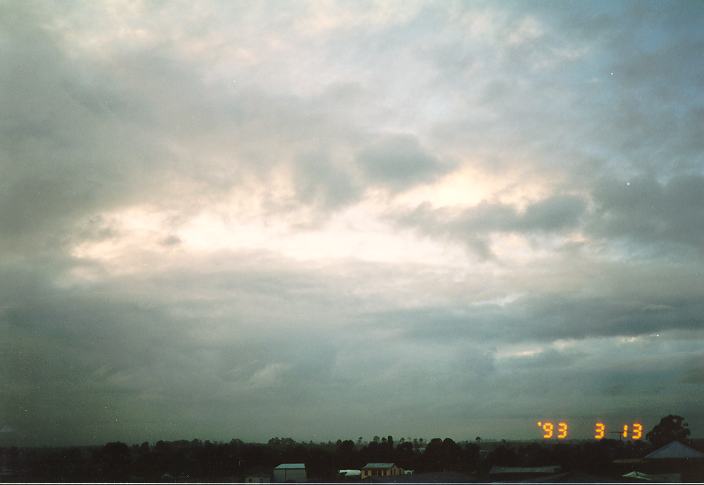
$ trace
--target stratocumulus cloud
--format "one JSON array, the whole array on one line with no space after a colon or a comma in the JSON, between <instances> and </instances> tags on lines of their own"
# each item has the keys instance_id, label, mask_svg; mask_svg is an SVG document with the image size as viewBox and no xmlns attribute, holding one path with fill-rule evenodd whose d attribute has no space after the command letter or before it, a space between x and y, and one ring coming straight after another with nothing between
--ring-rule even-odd
<instances>
[{"instance_id":1,"label":"stratocumulus cloud","mask_svg":"<svg viewBox=\"0 0 704 485\"><path fill-rule=\"evenodd\" d=\"M704 188L702 5L690 2L538 3L311 2L269 3L199 2L195 4L138 2L128 4L7 2L0 6L0 287L1 426L23 444L69 444L187 438L264 440L282 434L305 440L378 435L530 438L532 417L549 414L640 416L648 426L667 413L685 414L694 430L702 428Z\"/></svg>"}]
</instances>

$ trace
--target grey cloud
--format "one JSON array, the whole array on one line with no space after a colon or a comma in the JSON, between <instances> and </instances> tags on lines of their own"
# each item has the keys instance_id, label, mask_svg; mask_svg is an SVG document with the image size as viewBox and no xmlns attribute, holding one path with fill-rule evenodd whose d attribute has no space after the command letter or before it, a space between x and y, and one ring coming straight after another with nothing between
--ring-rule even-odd
<instances>
[{"instance_id":1,"label":"grey cloud","mask_svg":"<svg viewBox=\"0 0 704 485\"><path fill-rule=\"evenodd\" d=\"M48 5L6 5L3 17L8 40L0 53L7 69L2 71L2 104L6 115L0 125L2 178L0 182L0 245L18 251L43 248L50 251L65 246L73 229L101 212L119 206L160 201L167 197L182 212L199 209L191 203L178 203L193 195L192 200L209 201L239 184L246 175L253 175L261 182L267 181L276 167L291 165L300 198L293 203L314 203L330 209L353 200L361 192L343 168L334 165L361 132L341 116L341 109L350 106L349 88L307 97L284 93L273 93L250 86L206 82L199 74L199 66L165 43L147 51L120 49L97 58L78 51L69 57L62 33L49 27L54 13ZM308 154L324 153L331 146L330 154L316 165Z\"/></svg>"},{"instance_id":2,"label":"grey cloud","mask_svg":"<svg viewBox=\"0 0 704 485\"><path fill-rule=\"evenodd\" d=\"M412 211L393 216L396 221L402 225L417 229L423 234L446 237L465 243L480 256L486 257L491 255L491 247L486 237L494 233L519 233L523 234L558 233L577 228L586 212L586 203L581 197L568 195L555 195L530 204L522 211L511 205L501 203L484 201L477 205L463 210L442 208L435 210L423 204Z\"/></svg>"},{"instance_id":3,"label":"grey cloud","mask_svg":"<svg viewBox=\"0 0 704 485\"><path fill-rule=\"evenodd\" d=\"M380 183L399 190L423 182L431 182L436 178L453 168L452 164L438 160L423 149L415 136L405 134L384 135L358 153L357 162L371 183Z\"/></svg>"},{"instance_id":4,"label":"grey cloud","mask_svg":"<svg viewBox=\"0 0 704 485\"><path fill-rule=\"evenodd\" d=\"M407 367L402 367L378 382L360 376L359 347L385 357L378 365L393 368L406 352L391 355L369 346L352 325L355 319L355 302L337 295L349 281L262 255L243 255L200 265L198 269L175 268L152 276L132 275L94 285L65 287L52 281L64 273L62 268L31 273L27 264L17 267L0 266L0 301L6 302L0 309L0 326L5 337L2 344L3 418L16 425L26 443L96 443L103 439L144 440L147 433L161 438L206 435L227 438L227 433L258 440L263 432L275 435L281 422L294 421L291 433L323 439L326 434L311 435L311 423L324 421L330 428L339 417L335 411L343 401L367 411L370 399L385 402L379 390ZM279 406L281 393L301 406L286 409ZM366 388L375 398L358 394ZM232 426L226 431L221 426L224 419ZM353 358L340 360L342 352Z\"/></svg>"},{"instance_id":5,"label":"grey cloud","mask_svg":"<svg viewBox=\"0 0 704 485\"><path fill-rule=\"evenodd\" d=\"M466 210L450 223L458 232L474 233L505 232L557 232L571 229L577 226L582 215L585 211L586 205L582 198L574 196L564 196L556 195L528 205L522 212L507 204L483 202L477 206Z\"/></svg>"},{"instance_id":6,"label":"grey cloud","mask_svg":"<svg viewBox=\"0 0 704 485\"><path fill-rule=\"evenodd\" d=\"M61 48L61 41L45 29L39 27L44 17L27 5L20 15L3 16L8 38L0 53L4 64L12 67L2 71L2 102L5 113L0 131L2 142L0 160L3 176L0 182L0 242L6 250L61 250L74 223L121 203L128 203L156 189L154 179L169 164L171 157L150 138L147 120L139 114L145 105L135 101L104 65L96 65L81 59L70 59Z\"/></svg>"},{"instance_id":7,"label":"grey cloud","mask_svg":"<svg viewBox=\"0 0 704 485\"><path fill-rule=\"evenodd\" d=\"M317 205L327 209L334 208L358 200L362 192L362 185L351 168L345 164L337 162L324 152L303 153L298 157L294 166L295 168L294 182L299 200Z\"/></svg>"},{"instance_id":8,"label":"grey cloud","mask_svg":"<svg viewBox=\"0 0 704 485\"><path fill-rule=\"evenodd\" d=\"M578 365L581 359L585 358L588 354L578 351L562 351L551 348L547 350L538 352L534 354L530 354L523 356L513 356L502 359L502 365L509 367L515 372L528 373L534 373L538 371L544 372L549 369L563 369L567 367L574 367Z\"/></svg>"},{"instance_id":9,"label":"grey cloud","mask_svg":"<svg viewBox=\"0 0 704 485\"><path fill-rule=\"evenodd\" d=\"M169 235L161 240L160 243L164 246L178 246L182 242L180 238L177 236L173 235Z\"/></svg>"},{"instance_id":10,"label":"grey cloud","mask_svg":"<svg viewBox=\"0 0 704 485\"><path fill-rule=\"evenodd\" d=\"M433 48L451 52L453 56L432 55L438 70L437 83L461 99L464 107L451 119L443 120L434 127L435 138L448 144L460 153L472 153L488 169L502 170L508 167L533 167L538 170L564 172L567 177L566 183L576 188L588 187L595 178L626 172L668 174L698 170L702 162L702 139L692 131L701 115L701 92L702 66L695 58L704 39L693 26L703 13L700 5L682 4L670 9L654 3L573 4L567 9L555 9L547 2L526 8L520 5L500 9L502 22L519 22L521 18L531 17L537 22L543 35L535 41L516 46L515 55L506 55L503 45L490 45L490 54L458 36ZM464 64L461 74L455 74L457 59ZM516 161L515 152L525 155ZM467 91L468 84L477 88Z\"/></svg>"},{"instance_id":11,"label":"grey cloud","mask_svg":"<svg viewBox=\"0 0 704 485\"><path fill-rule=\"evenodd\" d=\"M640 177L629 180L606 180L596 186L593 196L597 212L588 227L591 232L600 237L610 239L623 237L636 246L655 247L674 244L700 250L704 245L704 176L697 174L675 176L665 182L658 182L654 177Z\"/></svg>"},{"instance_id":12,"label":"grey cloud","mask_svg":"<svg viewBox=\"0 0 704 485\"><path fill-rule=\"evenodd\" d=\"M581 339L597 337L630 336L648 335L673 330L697 331L703 324L700 314L704 308L697 297L689 300L677 299L655 306L651 304L613 296L596 298L546 294L523 297L506 304L487 303L465 306L414 309L379 314L375 318L398 330L411 338L442 342L460 340L491 343L520 342L549 342L561 339Z\"/></svg>"},{"instance_id":13,"label":"grey cloud","mask_svg":"<svg viewBox=\"0 0 704 485\"><path fill-rule=\"evenodd\" d=\"M2 346L3 418L16 424L25 442L44 443L95 442L111 434L122 439L138 440L145 432L201 434L203 423L188 417L199 408L202 413L216 413L205 421L211 433L217 429L216 420L221 419L233 405L245 413L254 397L263 405L274 389L284 390L289 382L297 383L289 389L300 398L307 396L312 399L318 392L313 384L321 382L321 374L312 369L329 368L330 355L322 352L299 354L292 342L311 344L311 336L306 329L280 329L259 342L257 338L242 339L243 334L252 334L252 327L267 322L268 316L257 317L254 308L246 311L248 322L241 322L237 309L231 309L229 315L213 318L200 311L199 318L188 317L153 287L147 299L144 284L125 282L126 288L115 284L101 290L61 289L40 280L31 292L25 285L24 297L2 308L0 322L5 338ZM254 436L255 430L244 419L238 424ZM215 331L219 339L212 341L206 336ZM134 294L135 286L143 288L138 298ZM281 363L269 373L269 365ZM209 312L218 314L211 302ZM262 415L252 418L261 424ZM169 418L163 415L163 409L168 409ZM315 345L324 348L322 341Z\"/></svg>"},{"instance_id":14,"label":"grey cloud","mask_svg":"<svg viewBox=\"0 0 704 485\"><path fill-rule=\"evenodd\" d=\"M503 305L456 303L439 307L380 312L361 312L353 288L382 277L377 267L318 271L258 254L205 261L194 268L171 268L160 274L124 276L92 287L50 285L44 273L29 275L27 266L2 269L0 297L7 302L0 315L5 340L0 375L7 391L2 395L9 422L26 434L25 442L94 442L106 439L141 440L148 434L170 439L197 436L223 439L275 435L280 424L291 422L292 435L326 439L325 430L365 435L385 425L394 433L435 433L418 417L464 425L464 411L472 409L474 430L503 428L492 417L504 413L519 417L534 405L546 412L558 403L586 413L594 402L581 402L568 396L592 391L603 399L616 387L627 385L631 392L644 392L655 383L673 391L645 410L657 414L657 407L675 402L686 407L688 400L668 382L681 370L688 373L696 347L702 309L697 300L664 299L636 302L612 294L613 301L538 294ZM547 350L529 358L499 358L495 351L509 344L550 345L557 339L583 339L577 350ZM646 348L633 352L599 349L613 335L644 335ZM335 427L342 415L355 414L359 423ZM659 346L649 349L649 332L663 331ZM278 403L282 394L299 405L282 407ZM669 336L680 329L691 337L680 341ZM379 409L394 416L392 420L378 420ZM642 369L641 351L652 356ZM392 273L384 279L408 278ZM485 406L488 398L498 405ZM623 394L624 403L633 394Z\"/></svg>"},{"instance_id":15,"label":"grey cloud","mask_svg":"<svg viewBox=\"0 0 704 485\"><path fill-rule=\"evenodd\" d=\"M558 231L573 228L579 224L579 219L585 213L586 205L582 198L571 196L554 196L529 205L521 217L520 225L528 230L549 231Z\"/></svg>"},{"instance_id":16,"label":"grey cloud","mask_svg":"<svg viewBox=\"0 0 704 485\"><path fill-rule=\"evenodd\" d=\"M681 377L682 382L697 385L704 385L704 360L700 358L695 358L691 364L691 369L686 370L682 378Z\"/></svg>"}]
</instances>

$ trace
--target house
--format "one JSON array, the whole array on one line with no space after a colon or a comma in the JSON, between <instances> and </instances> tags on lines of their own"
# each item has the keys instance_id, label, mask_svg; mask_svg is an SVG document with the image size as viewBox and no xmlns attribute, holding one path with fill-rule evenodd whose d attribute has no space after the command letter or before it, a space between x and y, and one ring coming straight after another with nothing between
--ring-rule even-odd
<instances>
[{"instance_id":1,"label":"house","mask_svg":"<svg viewBox=\"0 0 704 485\"><path fill-rule=\"evenodd\" d=\"M637 471L653 474L680 474L682 481L689 482L700 482L704 481L704 453L697 450L677 441L673 441L650 453L643 458L643 467Z\"/></svg>"},{"instance_id":2,"label":"house","mask_svg":"<svg viewBox=\"0 0 704 485\"><path fill-rule=\"evenodd\" d=\"M677 441L673 441L650 453L643 458L646 460L699 460L704 459L704 454L696 450Z\"/></svg>"},{"instance_id":3,"label":"house","mask_svg":"<svg viewBox=\"0 0 704 485\"><path fill-rule=\"evenodd\" d=\"M363 480L370 477L398 476L403 474L404 470L393 463L369 463L361 469L361 479Z\"/></svg>"},{"instance_id":4,"label":"house","mask_svg":"<svg viewBox=\"0 0 704 485\"><path fill-rule=\"evenodd\" d=\"M275 467L273 471L273 483L298 482L305 482L307 479L305 463L284 463Z\"/></svg>"}]
</instances>

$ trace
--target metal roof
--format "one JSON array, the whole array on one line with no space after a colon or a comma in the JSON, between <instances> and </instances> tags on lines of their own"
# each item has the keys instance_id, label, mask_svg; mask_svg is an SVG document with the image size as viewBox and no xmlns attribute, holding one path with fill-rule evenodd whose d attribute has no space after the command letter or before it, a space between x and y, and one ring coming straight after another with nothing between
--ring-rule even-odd
<instances>
[{"instance_id":1,"label":"metal roof","mask_svg":"<svg viewBox=\"0 0 704 485\"><path fill-rule=\"evenodd\" d=\"M305 469L305 464L303 463L286 463L282 464L279 464L279 465L274 468L276 469Z\"/></svg>"},{"instance_id":2,"label":"metal roof","mask_svg":"<svg viewBox=\"0 0 704 485\"><path fill-rule=\"evenodd\" d=\"M341 469L339 470L338 471L338 475L339 474L347 476L357 476L361 475L361 470L357 469Z\"/></svg>"},{"instance_id":3,"label":"metal roof","mask_svg":"<svg viewBox=\"0 0 704 485\"><path fill-rule=\"evenodd\" d=\"M622 477L627 478L644 481L659 483L677 483L681 482L681 475L677 473L660 474L656 474L644 473L637 471L632 471L632 472L622 475Z\"/></svg>"},{"instance_id":4,"label":"metal roof","mask_svg":"<svg viewBox=\"0 0 704 485\"><path fill-rule=\"evenodd\" d=\"M553 474L561 471L561 468L558 464L553 466L524 467L493 466L490 470L490 475L501 474Z\"/></svg>"},{"instance_id":5,"label":"metal roof","mask_svg":"<svg viewBox=\"0 0 704 485\"><path fill-rule=\"evenodd\" d=\"M392 468L394 465L394 463L369 463L362 468L363 469L381 469Z\"/></svg>"},{"instance_id":6,"label":"metal roof","mask_svg":"<svg viewBox=\"0 0 704 485\"><path fill-rule=\"evenodd\" d=\"M677 441L674 441L652 452L643 458L650 460L665 459L683 459L704 458L704 454L696 450Z\"/></svg>"}]
</instances>

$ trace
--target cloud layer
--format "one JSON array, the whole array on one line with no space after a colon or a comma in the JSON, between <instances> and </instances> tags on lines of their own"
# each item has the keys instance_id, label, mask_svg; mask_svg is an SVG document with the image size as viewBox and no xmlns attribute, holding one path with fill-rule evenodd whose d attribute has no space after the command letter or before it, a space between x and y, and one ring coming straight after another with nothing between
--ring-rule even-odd
<instances>
[{"instance_id":1,"label":"cloud layer","mask_svg":"<svg viewBox=\"0 0 704 485\"><path fill-rule=\"evenodd\" d=\"M703 339L704 151L700 128L704 119L702 6L690 2L550 3L295 2L164 4L137 1L126 4L10 2L0 5L0 107L0 328L5 338L0 341L0 427L15 430L11 439L23 444L70 444L186 438L264 440L281 434L307 440L378 435L535 438L534 418L574 418L589 436L589 419L642 419L647 428L667 413L685 414L695 435L704 433Z\"/></svg>"}]
</instances>

